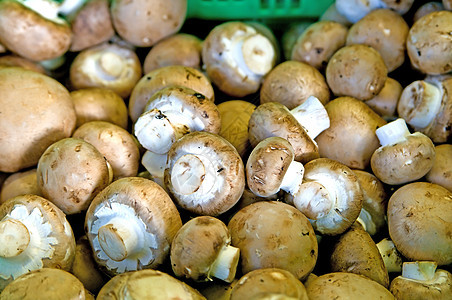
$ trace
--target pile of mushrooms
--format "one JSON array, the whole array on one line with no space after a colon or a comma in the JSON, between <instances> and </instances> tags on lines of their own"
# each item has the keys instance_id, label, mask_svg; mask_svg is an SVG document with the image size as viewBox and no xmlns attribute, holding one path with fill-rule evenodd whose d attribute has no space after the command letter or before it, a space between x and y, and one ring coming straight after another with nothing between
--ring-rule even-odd
<instances>
[{"instance_id":1,"label":"pile of mushrooms","mask_svg":"<svg viewBox=\"0 0 452 300\"><path fill-rule=\"evenodd\" d=\"M0 0L0 299L253 299L452 299L452 1L431 2L408 0L329 0L328 8L318 20L266 19L251 22L244 19L206 20L188 18L188 0Z\"/></svg>"}]
</instances>

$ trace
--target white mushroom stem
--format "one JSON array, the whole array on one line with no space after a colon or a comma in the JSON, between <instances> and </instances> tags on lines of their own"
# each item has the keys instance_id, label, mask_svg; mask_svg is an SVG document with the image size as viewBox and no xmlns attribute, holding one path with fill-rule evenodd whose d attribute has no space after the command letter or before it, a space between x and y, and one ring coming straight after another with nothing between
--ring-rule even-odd
<instances>
[{"instance_id":1,"label":"white mushroom stem","mask_svg":"<svg viewBox=\"0 0 452 300\"><path fill-rule=\"evenodd\" d=\"M167 158L167 154L158 154L150 151L146 151L143 156L141 160L142 164L152 177L154 181L158 183L159 185L163 186L164 171L166 166Z\"/></svg>"},{"instance_id":2,"label":"white mushroom stem","mask_svg":"<svg viewBox=\"0 0 452 300\"><path fill-rule=\"evenodd\" d=\"M269 72L272 68L275 58L275 52L270 40L261 34L258 33L248 36L239 43L244 61L248 68L254 73L258 75L264 75Z\"/></svg>"},{"instance_id":3,"label":"white mushroom stem","mask_svg":"<svg viewBox=\"0 0 452 300\"><path fill-rule=\"evenodd\" d=\"M59 9L59 14L66 16L72 15L74 13L80 8L84 5L87 0L65 0L60 4Z\"/></svg>"},{"instance_id":4,"label":"white mushroom stem","mask_svg":"<svg viewBox=\"0 0 452 300\"><path fill-rule=\"evenodd\" d=\"M209 277L214 277L222 280L227 282L231 282L234 280L239 259L240 255L240 249L229 245L223 247L220 252L218 256L214 262L211 266L209 273Z\"/></svg>"},{"instance_id":5,"label":"white mushroom stem","mask_svg":"<svg viewBox=\"0 0 452 300\"><path fill-rule=\"evenodd\" d=\"M364 228L364 230L365 230L371 234L374 233L376 233L377 230L376 225L372 218L372 215L367 211L363 208L362 208L358 217L357 220Z\"/></svg>"},{"instance_id":6,"label":"white mushroom stem","mask_svg":"<svg viewBox=\"0 0 452 300\"><path fill-rule=\"evenodd\" d=\"M303 182L298 192L294 197L293 201L296 208L305 214L309 219L316 220L321 218L325 216L330 212L334 205L334 201L328 190L321 183L314 181Z\"/></svg>"},{"instance_id":7,"label":"white mushroom stem","mask_svg":"<svg viewBox=\"0 0 452 300\"><path fill-rule=\"evenodd\" d=\"M34 11L43 17L51 21L58 23L62 23L66 22L58 15L62 15L66 16L73 13L85 3L85 0L66 0L61 3L55 1L49 0L20 0L19 2L30 9Z\"/></svg>"},{"instance_id":8,"label":"white mushroom stem","mask_svg":"<svg viewBox=\"0 0 452 300\"><path fill-rule=\"evenodd\" d=\"M11 219L7 219L0 222L0 257L9 258L17 256L23 252L28 246L30 242L30 235L28 230L25 225L21 222L17 220Z\"/></svg>"},{"instance_id":9,"label":"white mushroom stem","mask_svg":"<svg viewBox=\"0 0 452 300\"><path fill-rule=\"evenodd\" d=\"M402 269L402 277L415 280L424 281L429 281L433 279L435 275L436 267L437 269L437 263L432 261L417 261L415 262L404 262Z\"/></svg>"},{"instance_id":10,"label":"white mushroom stem","mask_svg":"<svg viewBox=\"0 0 452 300\"><path fill-rule=\"evenodd\" d=\"M336 0L335 3L337 11L343 16L347 18L350 22L355 23L368 14L368 13L377 8L383 7L383 2L380 0Z\"/></svg>"},{"instance_id":11,"label":"white mushroom stem","mask_svg":"<svg viewBox=\"0 0 452 300\"><path fill-rule=\"evenodd\" d=\"M294 161L292 162L291 162L283 178L280 188L281 189L292 195L295 195L298 191L302 182L302 181L304 174L304 167L300 162Z\"/></svg>"},{"instance_id":12,"label":"white mushroom stem","mask_svg":"<svg viewBox=\"0 0 452 300\"><path fill-rule=\"evenodd\" d=\"M330 127L330 120L327 112L324 106L319 99L314 96L309 96L303 103L291 110L292 114L296 119L305 129L310 138L314 140L319 134L325 130Z\"/></svg>"},{"instance_id":13,"label":"white mushroom stem","mask_svg":"<svg viewBox=\"0 0 452 300\"><path fill-rule=\"evenodd\" d=\"M376 134L380 142L381 146L393 145L406 139L406 137L410 135L408 128L404 119L400 118L395 120L384 125L376 130Z\"/></svg>"},{"instance_id":14,"label":"white mushroom stem","mask_svg":"<svg viewBox=\"0 0 452 300\"><path fill-rule=\"evenodd\" d=\"M396 272L398 273L402 271L402 259L393 242L389 239L386 238L376 244L379 251L383 259L385 265L388 272Z\"/></svg>"}]
</instances>

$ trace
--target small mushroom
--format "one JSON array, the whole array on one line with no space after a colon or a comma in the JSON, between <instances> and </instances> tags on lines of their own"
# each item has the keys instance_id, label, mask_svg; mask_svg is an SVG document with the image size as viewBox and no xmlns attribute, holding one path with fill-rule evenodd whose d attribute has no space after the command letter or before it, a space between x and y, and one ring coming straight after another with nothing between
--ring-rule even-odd
<instances>
[{"instance_id":1,"label":"small mushroom","mask_svg":"<svg viewBox=\"0 0 452 300\"><path fill-rule=\"evenodd\" d=\"M21 275L33 270L44 268L58 268L69 271L73 263L75 252L75 240L72 229L63 212L57 207L46 199L36 195L28 194L11 198L5 202L0 207L0 249L0 291L7 284Z\"/></svg>"},{"instance_id":2,"label":"small mushroom","mask_svg":"<svg viewBox=\"0 0 452 300\"><path fill-rule=\"evenodd\" d=\"M69 72L70 85L75 89L81 89L93 87L103 88L107 88L112 90L122 97L125 98L129 96L133 88L140 78L142 73L141 64L137 55L133 50L114 44L105 43L84 50L77 54L71 64Z\"/></svg>"},{"instance_id":3,"label":"small mushroom","mask_svg":"<svg viewBox=\"0 0 452 300\"><path fill-rule=\"evenodd\" d=\"M376 244L379 251L383 259L384 263L388 272L392 273L397 272L395 273L400 273L402 270L402 259L401 255L398 251L393 242L388 238L385 238Z\"/></svg>"},{"instance_id":4,"label":"small mushroom","mask_svg":"<svg viewBox=\"0 0 452 300\"><path fill-rule=\"evenodd\" d=\"M452 263L452 237L450 234L450 228L452 228L452 193L441 186L435 184L423 182L415 182L406 184L397 190L390 198L388 204L388 224L389 234L399 252L405 257L410 260L425 260L434 261L439 265L447 265Z\"/></svg>"},{"instance_id":5,"label":"small mushroom","mask_svg":"<svg viewBox=\"0 0 452 300\"><path fill-rule=\"evenodd\" d=\"M371 167L374 174L378 179L387 184L395 185L407 183L421 178L427 174L433 166L435 155L435 148L433 143L430 138L420 132L410 133L404 120L400 118L377 129L376 132L381 145L372 155L371 160Z\"/></svg>"},{"instance_id":6,"label":"small mushroom","mask_svg":"<svg viewBox=\"0 0 452 300\"><path fill-rule=\"evenodd\" d=\"M248 299L252 300L265 299L289 299L308 300L308 297L305 286L290 272L284 269L272 268L263 268L248 272L247 274L243 275L233 287L231 293L230 300L237 300Z\"/></svg>"},{"instance_id":7,"label":"small mushroom","mask_svg":"<svg viewBox=\"0 0 452 300\"><path fill-rule=\"evenodd\" d=\"M93 251L95 261L107 274L114 275L125 272L158 267L168 257L171 243L176 233L182 225L182 221L174 203L165 191L159 185L148 179L136 177L126 177L113 182L98 194L92 202L86 214L85 225L85 231Z\"/></svg>"},{"instance_id":8,"label":"small mushroom","mask_svg":"<svg viewBox=\"0 0 452 300\"><path fill-rule=\"evenodd\" d=\"M426 175L426 181L440 185L452 192L452 144L443 144L435 146L435 151L436 155L434 161L433 167L431 169Z\"/></svg>"},{"instance_id":9,"label":"small mushroom","mask_svg":"<svg viewBox=\"0 0 452 300\"><path fill-rule=\"evenodd\" d=\"M207 300L198 291L181 281L163 272L156 270L149 269L147 270L141 270L133 272L129 272L117 275L110 279L101 289L96 299L101 300L132 299L173 299L196 300Z\"/></svg>"},{"instance_id":10,"label":"small mushroom","mask_svg":"<svg viewBox=\"0 0 452 300\"><path fill-rule=\"evenodd\" d=\"M143 112L144 108L150 97L160 89L174 85L182 86L193 89L212 101L214 101L214 90L208 78L199 70L189 67L176 65L158 68L148 73L139 80L133 89L129 101L129 116L134 123Z\"/></svg>"},{"instance_id":11,"label":"small mushroom","mask_svg":"<svg viewBox=\"0 0 452 300\"><path fill-rule=\"evenodd\" d=\"M178 277L185 277L197 281L210 280L214 277L227 282L231 282L235 279L236 269L239 261L240 251L239 249L230 245L231 241L231 237L227 227L221 220L208 216L199 216L190 220L181 227L172 241L170 258L173 272Z\"/></svg>"},{"instance_id":12,"label":"small mushroom","mask_svg":"<svg viewBox=\"0 0 452 300\"><path fill-rule=\"evenodd\" d=\"M165 185L177 204L183 208L195 214L215 216L222 214L234 206L242 195L245 185L245 174L243 161L234 146L218 135L212 133L197 131L185 135L173 144L168 153L168 158L164 176Z\"/></svg>"},{"instance_id":13,"label":"small mushroom","mask_svg":"<svg viewBox=\"0 0 452 300\"><path fill-rule=\"evenodd\" d=\"M388 121L395 119L397 115L397 106L402 93L403 89L402 85L396 80L388 77L381 91L374 97L369 100L365 101L365 103L384 119Z\"/></svg>"},{"instance_id":14,"label":"small mushroom","mask_svg":"<svg viewBox=\"0 0 452 300\"><path fill-rule=\"evenodd\" d=\"M264 76L272 69L276 62L277 56L276 50L270 39L261 33L252 26L243 22L237 21L229 21L216 26L212 29L204 40L202 52L202 59L209 77L212 81L220 90L229 95L237 97L242 97L257 92L261 85Z\"/></svg>"},{"instance_id":15,"label":"small mushroom","mask_svg":"<svg viewBox=\"0 0 452 300\"><path fill-rule=\"evenodd\" d=\"M313 22L309 20L303 20L299 21L296 21L289 24L287 29L285 29L282 33L280 42L282 46L283 55L286 60L290 59L292 55L292 50L295 43L304 30L310 26Z\"/></svg>"},{"instance_id":16,"label":"small mushroom","mask_svg":"<svg viewBox=\"0 0 452 300\"><path fill-rule=\"evenodd\" d=\"M440 11L445 9L442 3L441 2L431 1L432 2L427 2L417 8L413 16L413 23L414 23L422 17L432 12L436 11Z\"/></svg>"},{"instance_id":17,"label":"small mushroom","mask_svg":"<svg viewBox=\"0 0 452 300\"><path fill-rule=\"evenodd\" d=\"M13 173L8 176L1 186L0 195L0 204L13 197L26 194L32 194L42 196L42 194L38 186L37 181L37 172L36 168L25 171Z\"/></svg>"},{"instance_id":18,"label":"small mushroom","mask_svg":"<svg viewBox=\"0 0 452 300\"><path fill-rule=\"evenodd\" d=\"M240 249L241 263L241 268L243 275L256 269L271 268L278 268L286 270L290 272L297 278L302 280L308 276L312 271L316 264L318 253L318 245L314 230L308 219L302 213L292 206L278 201L261 201L249 205L241 209L233 216L229 222L228 227L232 237L232 245Z\"/></svg>"},{"instance_id":19,"label":"small mushroom","mask_svg":"<svg viewBox=\"0 0 452 300\"><path fill-rule=\"evenodd\" d=\"M407 39L407 52L413 67L426 74L443 74L452 71L452 52L448 50L452 48L452 41L450 32L452 32L452 12L443 10L430 13L421 18L414 23L410 29Z\"/></svg>"},{"instance_id":20,"label":"small mushroom","mask_svg":"<svg viewBox=\"0 0 452 300\"><path fill-rule=\"evenodd\" d=\"M382 57L378 51L367 45L355 44L343 47L334 53L328 62L326 69L326 80L333 93L337 96L350 96L365 101L370 99L377 95L382 89L387 78L388 70Z\"/></svg>"},{"instance_id":21,"label":"small mushroom","mask_svg":"<svg viewBox=\"0 0 452 300\"><path fill-rule=\"evenodd\" d=\"M411 300L432 299L445 300L449 299L452 294L452 274L446 270L437 269L437 266L435 262L427 261L416 261L414 262L406 262L403 264L402 275L393 279L391 283L390 290L397 299L406 300L410 299Z\"/></svg>"},{"instance_id":22,"label":"small mushroom","mask_svg":"<svg viewBox=\"0 0 452 300\"><path fill-rule=\"evenodd\" d=\"M324 105L329 101L330 97L329 89L324 77L317 69L307 63L295 61L285 61L272 69L265 77L260 90L260 103L277 102L283 104L289 109L293 109L306 101L309 97L314 96Z\"/></svg>"},{"instance_id":23,"label":"small mushroom","mask_svg":"<svg viewBox=\"0 0 452 300\"><path fill-rule=\"evenodd\" d=\"M162 40L155 44L146 55L143 64L144 75L158 68L173 65L181 65L201 70L202 61L201 57L202 45L202 41L195 35L184 33L177 33Z\"/></svg>"}]
</instances>

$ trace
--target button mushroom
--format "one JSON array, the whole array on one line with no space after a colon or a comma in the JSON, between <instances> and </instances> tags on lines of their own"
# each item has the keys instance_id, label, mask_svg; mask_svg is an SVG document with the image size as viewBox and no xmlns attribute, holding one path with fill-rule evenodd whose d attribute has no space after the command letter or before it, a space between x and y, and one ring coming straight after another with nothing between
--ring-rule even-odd
<instances>
[{"instance_id":1,"label":"button mushroom","mask_svg":"<svg viewBox=\"0 0 452 300\"><path fill-rule=\"evenodd\" d=\"M413 23L414 23L422 17L432 12L436 11L440 11L445 9L442 3L440 2L435 1L431 1L425 3L417 8L413 16Z\"/></svg>"},{"instance_id":2,"label":"button mushroom","mask_svg":"<svg viewBox=\"0 0 452 300\"><path fill-rule=\"evenodd\" d=\"M149 268L154 268L162 264L169 254L171 243L176 233L182 225L180 215L170 197L159 185L148 179L136 177L126 177L113 182L98 194L92 202L86 214L85 225L85 231L94 253L94 259L101 268L110 275L114 275L128 271L134 271Z\"/></svg>"},{"instance_id":3,"label":"button mushroom","mask_svg":"<svg viewBox=\"0 0 452 300\"><path fill-rule=\"evenodd\" d=\"M63 212L48 200L36 195L28 194L11 198L0 206L0 248L0 291L7 284L21 275L33 270L44 268L58 268L69 271L74 260L75 248L75 241L72 229Z\"/></svg>"},{"instance_id":4,"label":"button mushroom","mask_svg":"<svg viewBox=\"0 0 452 300\"><path fill-rule=\"evenodd\" d=\"M393 120L397 117L397 106L402 93L403 89L402 85L396 80L388 77L381 91L374 97L369 100L365 101L365 104L369 106L372 110L378 114L384 119L388 121Z\"/></svg>"},{"instance_id":5,"label":"button mushroom","mask_svg":"<svg viewBox=\"0 0 452 300\"><path fill-rule=\"evenodd\" d=\"M37 172L36 168L25 171L13 173L8 176L1 186L0 195L0 204L13 197L26 194L32 194L42 196L40 189L37 183Z\"/></svg>"},{"instance_id":6,"label":"button mushroom","mask_svg":"<svg viewBox=\"0 0 452 300\"><path fill-rule=\"evenodd\" d=\"M430 171L426 175L426 181L440 185L452 192L452 144L443 144L435 146L435 153L436 153L433 166Z\"/></svg>"},{"instance_id":7,"label":"button mushroom","mask_svg":"<svg viewBox=\"0 0 452 300\"><path fill-rule=\"evenodd\" d=\"M221 220L208 216L200 216L192 219L186 223L181 227L172 241L170 258L173 272L178 277L183 277L192 279L196 281L210 280L214 277L231 283L234 280L239 259L240 253L239 249L230 245L231 241L231 237L227 227Z\"/></svg>"},{"instance_id":8,"label":"button mushroom","mask_svg":"<svg viewBox=\"0 0 452 300\"><path fill-rule=\"evenodd\" d=\"M232 208L239 201L245 186L245 174L243 161L235 148L223 138L216 134L198 131L186 134L172 145L168 153L168 158L164 176L165 185L173 196L176 203L183 208L195 214L217 216Z\"/></svg>"},{"instance_id":9,"label":"button mushroom","mask_svg":"<svg viewBox=\"0 0 452 300\"><path fill-rule=\"evenodd\" d=\"M429 172L433 165L435 156L435 148L433 142L426 136L420 132L410 133L404 120L400 118L377 129L376 134L382 145L372 154L371 161L371 168L376 177L385 183L393 185L402 184L420 179Z\"/></svg>"}]
</instances>

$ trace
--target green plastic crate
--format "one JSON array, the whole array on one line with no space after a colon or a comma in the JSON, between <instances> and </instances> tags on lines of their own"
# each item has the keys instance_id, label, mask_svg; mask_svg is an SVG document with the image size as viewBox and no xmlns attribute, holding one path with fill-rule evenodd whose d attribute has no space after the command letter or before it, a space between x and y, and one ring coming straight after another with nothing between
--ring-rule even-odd
<instances>
[{"instance_id":1,"label":"green plastic crate","mask_svg":"<svg viewBox=\"0 0 452 300\"><path fill-rule=\"evenodd\" d=\"M188 0L187 18L196 18L208 20L224 20L247 19L276 19L278 20L300 18L318 18L335 0Z\"/></svg>"}]
</instances>

